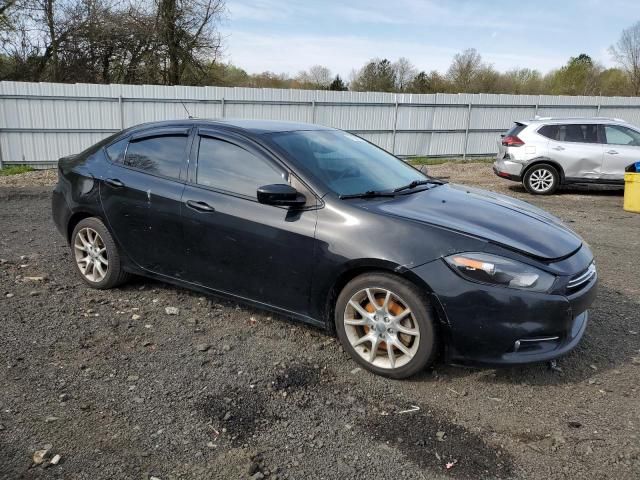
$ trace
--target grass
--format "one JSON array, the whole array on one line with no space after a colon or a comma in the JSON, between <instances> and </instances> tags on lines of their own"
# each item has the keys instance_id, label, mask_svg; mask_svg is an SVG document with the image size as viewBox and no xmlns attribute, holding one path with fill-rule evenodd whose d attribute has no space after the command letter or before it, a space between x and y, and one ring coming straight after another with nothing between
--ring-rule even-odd
<instances>
[{"instance_id":1,"label":"grass","mask_svg":"<svg viewBox=\"0 0 640 480\"><path fill-rule=\"evenodd\" d=\"M0 170L0 176L6 176L20 174L35 170L31 166L25 165L14 165L12 166L7 166L1 169Z\"/></svg>"},{"instance_id":2,"label":"grass","mask_svg":"<svg viewBox=\"0 0 640 480\"><path fill-rule=\"evenodd\" d=\"M408 163L415 166L424 165L437 165L447 163L492 163L495 159L492 157L470 157L464 160L459 157L411 157L406 159Z\"/></svg>"}]
</instances>

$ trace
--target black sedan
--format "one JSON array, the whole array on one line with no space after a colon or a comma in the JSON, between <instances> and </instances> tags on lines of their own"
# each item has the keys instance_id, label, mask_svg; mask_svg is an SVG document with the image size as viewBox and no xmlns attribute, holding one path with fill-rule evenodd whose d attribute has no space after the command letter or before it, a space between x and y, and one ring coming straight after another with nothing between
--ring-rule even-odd
<instances>
[{"instance_id":1,"label":"black sedan","mask_svg":"<svg viewBox=\"0 0 640 480\"><path fill-rule=\"evenodd\" d=\"M92 288L107 289L123 283L130 274L144 275L192 289L238 300L335 331L344 347L358 363L378 374L402 379L432 363L439 353L447 362L504 365L551 360L575 348L587 327L588 309L595 296L597 278L592 253L581 238L548 213L526 203L494 193L437 181L361 138L339 130L315 125L267 121L221 121L185 120L140 125L115 134L79 154L59 160L59 181L53 194L53 218L70 245L74 264L82 279Z\"/></svg>"}]
</instances>

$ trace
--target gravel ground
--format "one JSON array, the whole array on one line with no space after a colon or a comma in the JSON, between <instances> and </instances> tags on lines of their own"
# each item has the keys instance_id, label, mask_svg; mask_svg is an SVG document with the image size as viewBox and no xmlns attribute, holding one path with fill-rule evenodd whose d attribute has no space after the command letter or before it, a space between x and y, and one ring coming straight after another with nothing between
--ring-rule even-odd
<instances>
[{"instance_id":1,"label":"gravel ground","mask_svg":"<svg viewBox=\"0 0 640 480\"><path fill-rule=\"evenodd\" d=\"M85 288L72 268L69 250L50 220L51 173L36 172L1 180L0 189L0 462L0 478L130 479L259 478L277 479L346 478L374 479L588 478L635 479L640 478L640 283L637 269L640 246L640 216L624 212L620 189L571 189L549 197L530 197L516 184L494 177L488 164L457 165L447 164L428 168L433 175L486 188L528 200L558 215L590 243L597 258L602 286L592 311L592 322L581 345L553 370L544 365L498 370L457 368L440 364L410 380L392 381L361 371L327 333L268 313L139 278L120 289L104 292ZM168 314L166 307L177 307L177 314Z\"/></svg>"}]
</instances>

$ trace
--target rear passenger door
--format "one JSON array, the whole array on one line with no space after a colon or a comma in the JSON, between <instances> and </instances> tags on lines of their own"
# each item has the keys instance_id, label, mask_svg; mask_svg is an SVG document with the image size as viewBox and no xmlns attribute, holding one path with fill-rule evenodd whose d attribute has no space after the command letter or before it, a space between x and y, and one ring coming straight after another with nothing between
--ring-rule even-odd
<instances>
[{"instance_id":1,"label":"rear passenger door","mask_svg":"<svg viewBox=\"0 0 640 480\"><path fill-rule=\"evenodd\" d=\"M610 180L623 181L625 167L635 162L640 161L640 132L624 126L611 124L602 126L606 145L604 150L603 173L603 179Z\"/></svg>"},{"instance_id":2,"label":"rear passenger door","mask_svg":"<svg viewBox=\"0 0 640 480\"><path fill-rule=\"evenodd\" d=\"M181 278L184 260L179 246L182 242L181 211L181 199L183 191L190 127L146 130L107 147L106 152L111 161L100 183L100 196L107 221L114 236L130 259L142 268L154 273Z\"/></svg>"},{"instance_id":3,"label":"rear passenger door","mask_svg":"<svg viewBox=\"0 0 640 480\"><path fill-rule=\"evenodd\" d=\"M183 194L184 244L187 260L189 281L217 290L298 313L307 314L315 253L316 197L270 154L242 136L203 129L194 141L188 183ZM258 186L291 183L307 200L307 206L299 210L259 203L256 197Z\"/></svg>"},{"instance_id":4,"label":"rear passenger door","mask_svg":"<svg viewBox=\"0 0 640 480\"><path fill-rule=\"evenodd\" d=\"M561 166L567 179L598 179L602 176L603 145L600 141L598 131L598 124L549 124L538 129L538 133L549 138L548 151L549 157Z\"/></svg>"}]
</instances>

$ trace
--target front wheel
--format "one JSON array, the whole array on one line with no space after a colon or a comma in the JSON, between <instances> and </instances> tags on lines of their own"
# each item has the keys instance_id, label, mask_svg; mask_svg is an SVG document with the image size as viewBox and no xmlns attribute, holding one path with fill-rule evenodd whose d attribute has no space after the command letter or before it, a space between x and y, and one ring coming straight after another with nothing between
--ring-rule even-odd
<instances>
[{"instance_id":1,"label":"front wheel","mask_svg":"<svg viewBox=\"0 0 640 480\"><path fill-rule=\"evenodd\" d=\"M397 379L409 377L432 363L436 352L436 332L430 306L426 295L413 284L405 279L390 274L380 273L360 275L348 283L338 297L335 313L335 322L338 336L344 348L356 362L376 374Z\"/></svg>"},{"instance_id":2,"label":"front wheel","mask_svg":"<svg viewBox=\"0 0 640 480\"><path fill-rule=\"evenodd\" d=\"M523 179L523 185L529 193L539 195L548 195L554 193L559 186L560 178L557 170L553 166L546 164L538 164L528 170Z\"/></svg>"}]
</instances>

